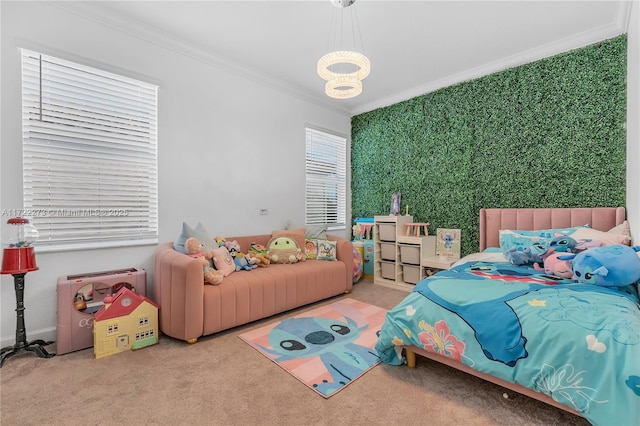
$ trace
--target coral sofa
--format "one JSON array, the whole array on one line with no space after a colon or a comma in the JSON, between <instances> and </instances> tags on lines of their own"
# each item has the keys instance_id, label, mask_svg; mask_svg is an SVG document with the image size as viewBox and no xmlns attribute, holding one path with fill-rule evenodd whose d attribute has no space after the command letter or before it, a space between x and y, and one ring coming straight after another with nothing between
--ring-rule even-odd
<instances>
[{"instance_id":1,"label":"coral sofa","mask_svg":"<svg viewBox=\"0 0 640 426\"><path fill-rule=\"evenodd\" d=\"M154 257L154 300L159 306L159 327L164 334L193 344L200 337L271 316L298 307L351 291L353 264L353 248L350 241L336 236L327 235L327 239L337 241L336 261L308 260L292 264L275 264L247 271L236 271L225 277L220 285L204 285L202 265L194 259L175 250L172 243L161 244L156 250ZM272 235L256 235L254 236L230 237L226 240L237 240L245 254L253 241L266 247Z\"/></svg>"}]
</instances>

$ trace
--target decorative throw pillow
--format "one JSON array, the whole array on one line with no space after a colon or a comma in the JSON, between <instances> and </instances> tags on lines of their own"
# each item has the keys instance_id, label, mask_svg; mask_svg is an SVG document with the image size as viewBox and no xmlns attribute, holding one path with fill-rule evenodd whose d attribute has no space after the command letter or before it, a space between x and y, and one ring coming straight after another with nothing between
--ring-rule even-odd
<instances>
[{"instance_id":1,"label":"decorative throw pillow","mask_svg":"<svg viewBox=\"0 0 640 426\"><path fill-rule=\"evenodd\" d=\"M305 232L305 238L310 239L326 239L326 233L328 226L325 224L317 224L315 225L307 225Z\"/></svg>"},{"instance_id":2,"label":"decorative throw pillow","mask_svg":"<svg viewBox=\"0 0 640 426\"><path fill-rule=\"evenodd\" d=\"M337 246L337 241L317 239L317 245L318 249L316 257L317 260L323 260L334 261L336 260Z\"/></svg>"},{"instance_id":3,"label":"decorative throw pillow","mask_svg":"<svg viewBox=\"0 0 640 426\"><path fill-rule=\"evenodd\" d=\"M316 239L305 239L305 258L309 260L313 260L316 259L318 251L318 240Z\"/></svg>"},{"instance_id":4,"label":"decorative throw pillow","mask_svg":"<svg viewBox=\"0 0 640 426\"><path fill-rule=\"evenodd\" d=\"M204 251L209 251L213 250L219 246L209 232L200 221L195 229L195 233L196 233L195 237L203 244Z\"/></svg>"},{"instance_id":5,"label":"decorative throw pillow","mask_svg":"<svg viewBox=\"0 0 640 426\"><path fill-rule=\"evenodd\" d=\"M590 228L582 228L577 230L571 235L578 243L585 240L599 241L602 246L617 244L629 245L631 240L629 236L622 234L618 234L600 231Z\"/></svg>"},{"instance_id":6,"label":"decorative throw pillow","mask_svg":"<svg viewBox=\"0 0 640 426\"><path fill-rule=\"evenodd\" d=\"M626 219L622 224L616 226L608 231L607 232L607 233L624 235L629 237L629 240L631 240L631 235L629 223Z\"/></svg>"},{"instance_id":7,"label":"decorative throw pillow","mask_svg":"<svg viewBox=\"0 0 640 426\"><path fill-rule=\"evenodd\" d=\"M196 236L195 230L188 225L187 223L183 222L179 234L174 241L173 245L175 250L181 253L186 254L185 243L188 238Z\"/></svg>"},{"instance_id":8,"label":"decorative throw pillow","mask_svg":"<svg viewBox=\"0 0 640 426\"><path fill-rule=\"evenodd\" d=\"M224 276L228 276L229 275L236 270L235 263L226 247L222 246L213 250L213 261L216 269L223 272Z\"/></svg>"},{"instance_id":9,"label":"decorative throw pillow","mask_svg":"<svg viewBox=\"0 0 640 426\"><path fill-rule=\"evenodd\" d=\"M272 239L280 237L284 237L292 239L296 244L303 254L305 245L305 228L295 228L297 229L281 230L274 230L271 235ZM299 260L304 261L306 256L302 255Z\"/></svg>"},{"instance_id":10,"label":"decorative throw pillow","mask_svg":"<svg viewBox=\"0 0 640 426\"><path fill-rule=\"evenodd\" d=\"M174 249L186 255L186 250L184 246L187 239L193 237L197 238L203 245L203 251L210 251L218 247L218 245L201 222L199 222L195 229L188 225L187 223L183 222L180 232L174 243Z\"/></svg>"}]
</instances>

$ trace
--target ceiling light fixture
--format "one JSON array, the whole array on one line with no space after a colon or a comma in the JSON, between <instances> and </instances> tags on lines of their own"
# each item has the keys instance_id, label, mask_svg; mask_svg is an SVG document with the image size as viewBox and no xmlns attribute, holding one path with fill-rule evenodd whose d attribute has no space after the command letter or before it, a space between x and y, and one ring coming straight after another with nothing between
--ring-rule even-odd
<instances>
[{"instance_id":1,"label":"ceiling light fixture","mask_svg":"<svg viewBox=\"0 0 640 426\"><path fill-rule=\"evenodd\" d=\"M330 97L338 99L348 99L359 95L362 91L362 80L370 74L370 60L363 54L356 50L364 51L356 13L354 7L348 8L354 4L356 0L330 0L335 7L330 36L329 47L330 52L320 58L317 64L317 72L320 77L327 81L325 85L325 92ZM347 38L343 37L344 33L344 14L347 8L350 16L351 32L347 31Z\"/></svg>"}]
</instances>

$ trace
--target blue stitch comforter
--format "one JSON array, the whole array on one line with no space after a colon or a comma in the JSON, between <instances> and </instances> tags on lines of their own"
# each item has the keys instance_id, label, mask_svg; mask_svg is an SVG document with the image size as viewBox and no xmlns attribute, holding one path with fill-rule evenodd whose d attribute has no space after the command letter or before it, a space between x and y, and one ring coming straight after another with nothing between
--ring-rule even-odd
<instances>
[{"instance_id":1,"label":"blue stitch comforter","mask_svg":"<svg viewBox=\"0 0 640 426\"><path fill-rule=\"evenodd\" d=\"M434 275L418 283L413 292L387 314L376 348L384 363L396 365L402 364L400 345L411 345L455 359L479 371L526 387L551 396L555 400L583 414L594 425L640 425L640 305L636 286L608 288L579 284L571 280L558 281L527 266L514 266L508 263L500 263L471 261Z\"/></svg>"}]
</instances>

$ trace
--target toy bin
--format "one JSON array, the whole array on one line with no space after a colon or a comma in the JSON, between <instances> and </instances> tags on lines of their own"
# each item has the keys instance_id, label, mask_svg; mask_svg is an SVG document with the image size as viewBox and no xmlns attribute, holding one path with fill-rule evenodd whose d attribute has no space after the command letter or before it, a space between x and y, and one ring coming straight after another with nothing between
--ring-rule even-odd
<instances>
[{"instance_id":1,"label":"toy bin","mask_svg":"<svg viewBox=\"0 0 640 426\"><path fill-rule=\"evenodd\" d=\"M381 259L386 260L390 260L395 261L396 257L396 245L393 243L381 243Z\"/></svg>"},{"instance_id":2,"label":"toy bin","mask_svg":"<svg viewBox=\"0 0 640 426\"><path fill-rule=\"evenodd\" d=\"M382 241L396 241L396 225L388 223L381 223L378 225L379 235L379 239Z\"/></svg>"},{"instance_id":3,"label":"toy bin","mask_svg":"<svg viewBox=\"0 0 640 426\"><path fill-rule=\"evenodd\" d=\"M401 263L404 263L416 265L420 265L420 246L414 245L408 245L400 244L400 255Z\"/></svg>"},{"instance_id":4,"label":"toy bin","mask_svg":"<svg viewBox=\"0 0 640 426\"><path fill-rule=\"evenodd\" d=\"M395 280L395 262L391 262L381 261L381 274L384 279Z\"/></svg>"},{"instance_id":5,"label":"toy bin","mask_svg":"<svg viewBox=\"0 0 640 426\"><path fill-rule=\"evenodd\" d=\"M419 281L420 281L420 266L403 265L403 275L404 281L408 283L415 284Z\"/></svg>"}]
</instances>

